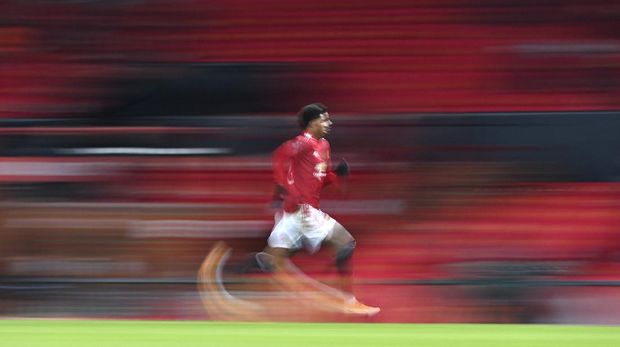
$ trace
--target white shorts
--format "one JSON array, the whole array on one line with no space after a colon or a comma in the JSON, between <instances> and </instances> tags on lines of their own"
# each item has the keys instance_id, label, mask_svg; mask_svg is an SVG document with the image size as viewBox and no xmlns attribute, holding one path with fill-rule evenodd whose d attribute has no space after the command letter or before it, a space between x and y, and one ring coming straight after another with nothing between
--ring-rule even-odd
<instances>
[{"instance_id":1,"label":"white shorts","mask_svg":"<svg viewBox=\"0 0 620 347\"><path fill-rule=\"evenodd\" d=\"M302 205L296 212L290 213L283 212L282 216L276 215L276 223L268 239L268 245L273 248L283 248L295 250L305 247L311 253L318 251L323 241L331 236L337 222L327 214L309 205Z\"/></svg>"}]
</instances>

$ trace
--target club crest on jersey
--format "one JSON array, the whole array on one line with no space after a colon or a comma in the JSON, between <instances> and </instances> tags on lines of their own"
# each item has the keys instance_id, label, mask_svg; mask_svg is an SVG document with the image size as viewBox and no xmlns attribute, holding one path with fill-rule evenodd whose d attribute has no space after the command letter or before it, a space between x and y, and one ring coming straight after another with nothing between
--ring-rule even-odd
<instances>
[{"instance_id":1,"label":"club crest on jersey","mask_svg":"<svg viewBox=\"0 0 620 347\"><path fill-rule=\"evenodd\" d=\"M327 165L325 162L321 162L315 165L315 170L313 174L317 179L321 180L327 175L326 173L327 169Z\"/></svg>"}]
</instances>

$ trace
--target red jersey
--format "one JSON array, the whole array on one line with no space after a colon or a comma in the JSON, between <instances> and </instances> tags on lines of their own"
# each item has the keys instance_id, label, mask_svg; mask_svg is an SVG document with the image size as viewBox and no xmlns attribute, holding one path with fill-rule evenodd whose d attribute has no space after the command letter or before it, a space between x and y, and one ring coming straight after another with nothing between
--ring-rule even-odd
<instances>
[{"instance_id":1,"label":"red jersey","mask_svg":"<svg viewBox=\"0 0 620 347\"><path fill-rule=\"evenodd\" d=\"M337 177L331 167L329 142L325 139L315 139L310 133L305 132L284 143L275 150L273 157L273 166L275 183L287 189L283 207L286 212L294 212L298 209L300 204L308 204L318 209L321 189L326 185L337 181Z\"/></svg>"}]
</instances>

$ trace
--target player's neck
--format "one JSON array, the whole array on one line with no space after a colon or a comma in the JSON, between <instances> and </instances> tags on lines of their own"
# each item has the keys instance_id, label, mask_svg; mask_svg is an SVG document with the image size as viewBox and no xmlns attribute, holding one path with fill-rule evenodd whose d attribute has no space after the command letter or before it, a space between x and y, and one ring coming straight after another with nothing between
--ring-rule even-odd
<instances>
[{"instance_id":1,"label":"player's neck","mask_svg":"<svg viewBox=\"0 0 620 347\"><path fill-rule=\"evenodd\" d=\"M323 137L319 135L314 133L308 129L307 129L305 130L304 131L304 135L308 135L316 140L319 140Z\"/></svg>"}]
</instances>

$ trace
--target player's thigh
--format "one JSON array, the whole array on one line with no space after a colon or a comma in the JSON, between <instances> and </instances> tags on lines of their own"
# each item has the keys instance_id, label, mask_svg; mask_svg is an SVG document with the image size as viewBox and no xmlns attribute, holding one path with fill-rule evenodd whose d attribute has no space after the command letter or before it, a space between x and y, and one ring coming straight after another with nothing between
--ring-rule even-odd
<instances>
[{"instance_id":1,"label":"player's thigh","mask_svg":"<svg viewBox=\"0 0 620 347\"><path fill-rule=\"evenodd\" d=\"M336 221L331 232L327 238L325 239L325 243L336 249L349 244L356 241L351 234L343 225Z\"/></svg>"},{"instance_id":2,"label":"player's thigh","mask_svg":"<svg viewBox=\"0 0 620 347\"><path fill-rule=\"evenodd\" d=\"M317 248L322 244L327 244L337 248L347 245L355 241L353 237L343 225L327 214L320 210L310 207L309 207L305 216L304 223L304 234L307 240L310 241L312 248Z\"/></svg>"},{"instance_id":3,"label":"player's thigh","mask_svg":"<svg viewBox=\"0 0 620 347\"><path fill-rule=\"evenodd\" d=\"M320 210L310 206L304 206L304 212L302 222L302 226L303 242L304 246L309 253L315 253L321 246L331 235L334 229L334 226L337 222L327 214Z\"/></svg>"}]
</instances>

